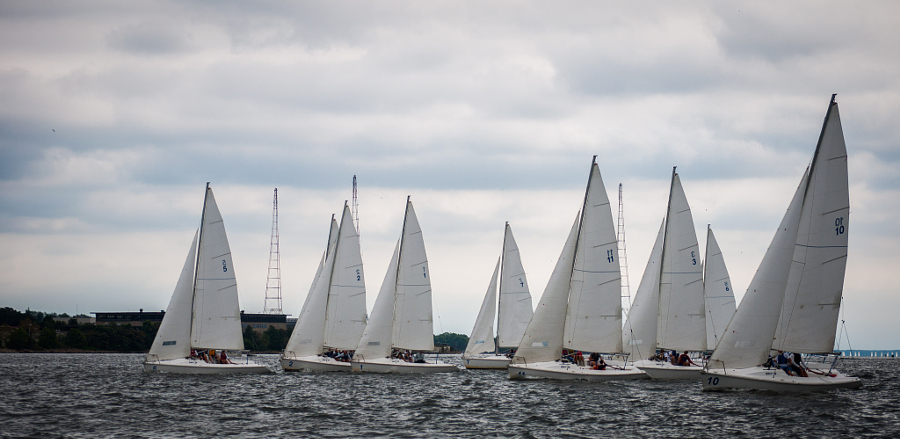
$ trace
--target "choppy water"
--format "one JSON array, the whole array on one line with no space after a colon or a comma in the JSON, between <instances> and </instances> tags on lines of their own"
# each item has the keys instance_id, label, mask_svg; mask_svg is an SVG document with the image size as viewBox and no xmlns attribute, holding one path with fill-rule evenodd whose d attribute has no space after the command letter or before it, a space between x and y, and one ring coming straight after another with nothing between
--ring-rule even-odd
<instances>
[{"instance_id":1,"label":"choppy water","mask_svg":"<svg viewBox=\"0 0 900 439\"><path fill-rule=\"evenodd\" d=\"M863 389L798 395L753 391L702 393L699 382L643 381L596 383L541 380L509 381L504 371L463 371L454 374L410 375L280 373L266 376L190 376L142 372L142 354L0 354L0 437L377 437L683 437L900 437L900 359L881 358L844 360L840 369L864 379Z\"/></svg>"}]
</instances>

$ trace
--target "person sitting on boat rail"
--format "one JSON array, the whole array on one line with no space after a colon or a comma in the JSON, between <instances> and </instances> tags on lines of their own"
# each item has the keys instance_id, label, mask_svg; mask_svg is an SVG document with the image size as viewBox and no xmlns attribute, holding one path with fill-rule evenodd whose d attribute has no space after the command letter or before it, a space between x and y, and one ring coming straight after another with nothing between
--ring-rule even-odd
<instances>
[{"instance_id":1,"label":"person sitting on boat rail","mask_svg":"<svg viewBox=\"0 0 900 439\"><path fill-rule=\"evenodd\" d=\"M219 363L224 364L233 364L228 358L224 350L220 351L219 358Z\"/></svg>"},{"instance_id":2,"label":"person sitting on boat rail","mask_svg":"<svg viewBox=\"0 0 900 439\"><path fill-rule=\"evenodd\" d=\"M687 351L684 351L678 358L677 365L682 366L688 366L692 365L699 366L693 362L690 358Z\"/></svg>"},{"instance_id":3,"label":"person sitting on boat rail","mask_svg":"<svg viewBox=\"0 0 900 439\"><path fill-rule=\"evenodd\" d=\"M809 377L805 369L802 364L801 354L795 352L789 359L790 368L798 375L802 377Z\"/></svg>"},{"instance_id":4,"label":"person sitting on boat rail","mask_svg":"<svg viewBox=\"0 0 900 439\"><path fill-rule=\"evenodd\" d=\"M605 370L607 366L607 365L603 359L599 354L596 354L596 359L591 367L592 370Z\"/></svg>"},{"instance_id":5,"label":"person sitting on boat rail","mask_svg":"<svg viewBox=\"0 0 900 439\"><path fill-rule=\"evenodd\" d=\"M776 358L777 366L790 376L793 376L793 373L791 371L789 359L790 353L779 350L779 354Z\"/></svg>"}]
</instances>

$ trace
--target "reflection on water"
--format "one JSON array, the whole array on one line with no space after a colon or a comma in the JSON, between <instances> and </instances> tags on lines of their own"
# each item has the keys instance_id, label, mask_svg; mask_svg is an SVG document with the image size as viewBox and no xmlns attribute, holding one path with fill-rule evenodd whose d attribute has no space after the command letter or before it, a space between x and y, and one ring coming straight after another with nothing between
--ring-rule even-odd
<instances>
[{"instance_id":1,"label":"reflection on water","mask_svg":"<svg viewBox=\"0 0 900 439\"><path fill-rule=\"evenodd\" d=\"M143 373L140 354L0 354L0 385L4 389L0 404L0 437L204 437L232 435L242 437L481 437L636 436L669 437L776 436L799 437L865 436L900 437L900 386L896 377L900 359L866 358L843 360L840 369L864 379L863 389L809 394L783 394L754 391L703 393L699 382L649 380L594 383L541 380L509 381L504 371L463 371L452 374L424 375L389 375L338 373L280 373L274 375L196 376ZM275 355L265 359L275 365Z\"/></svg>"}]
</instances>

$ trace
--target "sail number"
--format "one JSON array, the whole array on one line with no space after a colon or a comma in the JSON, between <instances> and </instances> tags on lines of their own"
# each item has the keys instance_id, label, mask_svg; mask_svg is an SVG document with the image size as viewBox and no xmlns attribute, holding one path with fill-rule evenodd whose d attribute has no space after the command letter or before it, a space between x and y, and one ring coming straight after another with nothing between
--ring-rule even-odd
<instances>
[{"instance_id":1,"label":"sail number","mask_svg":"<svg viewBox=\"0 0 900 439\"><path fill-rule=\"evenodd\" d=\"M517 279L519 280L521 288L522 287L524 287L524 283L522 279L522 278Z\"/></svg>"},{"instance_id":2,"label":"sail number","mask_svg":"<svg viewBox=\"0 0 900 439\"><path fill-rule=\"evenodd\" d=\"M835 219L835 225L836 235L839 235L844 234L845 230L845 226L843 224L843 217L840 217Z\"/></svg>"},{"instance_id":3,"label":"sail number","mask_svg":"<svg viewBox=\"0 0 900 439\"><path fill-rule=\"evenodd\" d=\"M695 251L691 251L692 265L697 265L696 256Z\"/></svg>"},{"instance_id":4,"label":"sail number","mask_svg":"<svg viewBox=\"0 0 900 439\"><path fill-rule=\"evenodd\" d=\"M427 274L426 269L427 268L423 267L423 278L427 278Z\"/></svg>"},{"instance_id":5,"label":"sail number","mask_svg":"<svg viewBox=\"0 0 900 439\"><path fill-rule=\"evenodd\" d=\"M361 279L360 271L358 268L356 271L356 277L357 281L360 281Z\"/></svg>"},{"instance_id":6,"label":"sail number","mask_svg":"<svg viewBox=\"0 0 900 439\"><path fill-rule=\"evenodd\" d=\"M708 384L713 385L718 385L719 381L719 378L717 377L709 377L708 380Z\"/></svg>"},{"instance_id":7,"label":"sail number","mask_svg":"<svg viewBox=\"0 0 900 439\"><path fill-rule=\"evenodd\" d=\"M614 258L614 251L610 249L611 250L607 250L607 257L608 263L612 263L615 259Z\"/></svg>"},{"instance_id":8,"label":"sail number","mask_svg":"<svg viewBox=\"0 0 900 439\"><path fill-rule=\"evenodd\" d=\"M227 266L226 260L222 260L223 273L228 271Z\"/></svg>"},{"instance_id":9,"label":"sail number","mask_svg":"<svg viewBox=\"0 0 900 439\"><path fill-rule=\"evenodd\" d=\"M725 291L730 291L730 288L728 282L724 282L725 287Z\"/></svg>"}]
</instances>

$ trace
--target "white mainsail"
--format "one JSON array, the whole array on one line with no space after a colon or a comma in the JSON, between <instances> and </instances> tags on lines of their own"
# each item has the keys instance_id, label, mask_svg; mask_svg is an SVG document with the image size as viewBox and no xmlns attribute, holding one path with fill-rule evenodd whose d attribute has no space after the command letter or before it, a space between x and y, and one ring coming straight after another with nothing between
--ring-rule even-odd
<instances>
[{"instance_id":1,"label":"white mainsail","mask_svg":"<svg viewBox=\"0 0 900 439\"><path fill-rule=\"evenodd\" d=\"M356 348L366 324L366 289L358 234L354 226L350 208L345 202L335 254L331 277L329 281L328 300L324 325L324 345L333 349L351 350Z\"/></svg>"},{"instance_id":2,"label":"white mainsail","mask_svg":"<svg viewBox=\"0 0 900 439\"><path fill-rule=\"evenodd\" d=\"M617 238L609 200L597 164L593 161L585 197L576 248L575 262L572 270L564 338L564 347L592 352L622 352L621 270L618 259Z\"/></svg>"},{"instance_id":3,"label":"white mainsail","mask_svg":"<svg viewBox=\"0 0 900 439\"><path fill-rule=\"evenodd\" d=\"M219 211L211 188L207 186L203 217L200 231L196 275L194 286L192 327L192 347L218 349L243 350L243 344L237 286L231 254L222 218Z\"/></svg>"},{"instance_id":4,"label":"white mainsail","mask_svg":"<svg viewBox=\"0 0 900 439\"><path fill-rule=\"evenodd\" d=\"M196 260L196 252L199 230L195 234L188 254L174 291L169 303L162 321L148 353L159 360L167 360L187 357L190 353L191 347L190 343L191 335L191 310L193 299L193 277Z\"/></svg>"},{"instance_id":5,"label":"white mainsail","mask_svg":"<svg viewBox=\"0 0 900 439\"><path fill-rule=\"evenodd\" d=\"M363 360L389 357L391 353L391 344L396 296L398 267L400 247L400 241L396 245L384 279L367 324L361 337L357 348L354 354L354 360Z\"/></svg>"},{"instance_id":6,"label":"white mainsail","mask_svg":"<svg viewBox=\"0 0 900 439\"><path fill-rule=\"evenodd\" d=\"M494 340L493 325L497 304L497 284L501 261L499 257L489 285L486 292L467 345L464 354L468 356L486 352L493 352L497 348Z\"/></svg>"},{"instance_id":7,"label":"white mainsail","mask_svg":"<svg viewBox=\"0 0 900 439\"><path fill-rule=\"evenodd\" d=\"M506 222L504 241L499 297L498 327L497 332L498 344L501 349L517 347L533 315L532 299L522 262L519 250L510 226Z\"/></svg>"},{"instance_id":8,"label":"white mainsail","mask_svg":"<svg viewBox=\"0 0 900 439\"><path fill-rule=\"evenodd\" d=\"M623 349L635 361L649 358L656 352L656 344L659 298L659 277L663 243L665 232L665 220L663 220L646 266L623 330Z\"/></svg>"},{"instance_id":9,"label":"white mainsail","mask_svg":"<svg viewBox=\"0 0 900 439\"><path fill-rule=\"evenodd\" d=\"M334 217L331 218L328 246L319 264L313 281L290 338L284 351L286 355L296 357L315 355L322 353L324 342L324 318L327 306L328 285L331 274L339 233L339 229Z\"/></svg>"},{"instance_id":10,"label":"white mainsail","mask_svg":"<svg viewBox=\"0 0 900 439\"><path fill-rule=\"evenodd\" d=\"M776 349L806 353L824 353L833 351L846 268L849 222L849 197L846 147L844 141L837 103L832 99L820 136L819 143L812 162L801 214L800 223L781 314L773 345Z\"/></svg>"},{"instance_id":11,"label":"white mainsail","mask_svg":"<svg viewBox=\"0 0 900 439\"><path fill-rule=\"evenodd\" d=\"M567 238L566 242L536 309L516 352L516 357L521 359L528 363L558 360L561 356L567 308L569 297L569 290L581 216L580 211Z\"/></svg>"},{"instance_id":12,"label":"white mainsail","mask_svg":"<svg viewBox=\"0 0 900 439\"><path fill-rule=\"evenodd\" d=\"M394 325L392 339L393 346L402 349L429 351L434 349L432 306L432 293L423 236L411 201L408 200L400 248L400 256L398 266L396 301L394 311Z\"/></svg>"},{"instance_id":13,"label":"white mainsail","mask_svg":"<svg viewBox=\"0 0 900 439\"><path fill-rule=\"evenodd\" d=\"M735 312L736 306L731 280L726 267L722 253L711 228L708 227L705 263L704 290L706 312L707 342L708 349L714 349L724 332L726 326L731 319Z\"/></svg>"},{"instance_id":14,"label":"white mainsail","mask_svg":"<svg viewBox=\"0 0 900 439\"><path fill-rule=\"evenodd\" d=\"M682 351L703 351L707 349L703 288L702 265L693 219L679 176L673 169L662 258L659 293L659 317L657 331L657 347Z\"/></svg>"}]
</instances>

